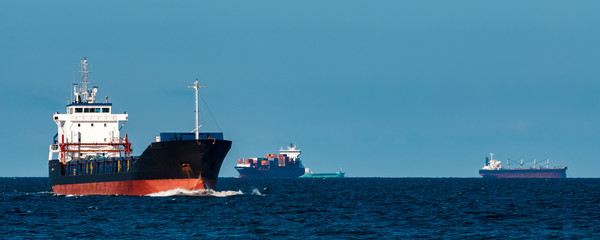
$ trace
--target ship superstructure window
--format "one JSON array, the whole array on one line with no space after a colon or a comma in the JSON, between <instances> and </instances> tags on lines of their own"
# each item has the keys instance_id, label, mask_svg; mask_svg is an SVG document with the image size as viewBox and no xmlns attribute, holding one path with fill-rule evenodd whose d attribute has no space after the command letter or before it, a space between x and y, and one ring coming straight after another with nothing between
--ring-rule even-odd
<instances>
[{"instance_id":1,"label":"ship superstructure window","mask_svg":"<svg viewBox=\"0 0 600 240\"><path fill-rule=\"evenodd\" d=\"M77 113L110 113L110 108L74 108L74 112ZM70 109L70 112L73 113L73 109Z\"/></svg>"}]
</instances>

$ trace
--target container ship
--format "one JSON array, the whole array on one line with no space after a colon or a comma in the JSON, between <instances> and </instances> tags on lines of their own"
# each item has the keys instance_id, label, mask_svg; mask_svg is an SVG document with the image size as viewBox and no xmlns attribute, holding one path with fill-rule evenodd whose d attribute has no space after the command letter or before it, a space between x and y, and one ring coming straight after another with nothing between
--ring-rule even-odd
<instances>
[{"instance_id":1,"label":"container ship","mask_svg":"<svg viewBox=\"0 0 600 240\"><path fill-rule=\"evenodd\" d=\"M264 158L256 158L238 159L238 164L234 167L239 173L238 178L297 178L305 173L305 169L303 166L299 157L301 150L297 149L295 145L291 144L285 150L282 147L279 154L269 154Z\"/></svg>"},{"instance_id":2,"label":"container ship","mask_svg":"<svg viewBox=\"0 0 600 240\"><path fill-rule=\"evenodd\" d=\"M486 157L485 164L483 168L479 170L479 174L484 178L566 178L566 173L567 167L565 166L552 167L551 169L549 166L549 161L547 158L545 167L536 167L536 163L534 158L533 167L529 168L523 168L523 160L521 160L521 168L504 168L501 166L501 162L493 158L494 153L490 153L490 158Z\"/></svg>"},{"instance_id":3,"label":"container ship","mask_svg":"<svg viewBox=\"0 0 600 240\"><path fill-rule=\"evenodd\" d=\"M58 128L49 150L49 176L54 193L68 195L144 195L179 188L189 190L212 189L216 187L218 175L223 161L233 142L223 139L223 132L199 132L198 117L198 89L201 88L196 80L195 85L190 87L196 89L196 128L191 132L163 132L138 156L133 156L128 134L121 138L120 130L128 119L128 113L115 114L107 96L104 102L97 101L98 87L88 88L88 79L87 59L83 58L81 64L82 82L73 85L72 102L66 106L66 113L53 113L52 117Z\"/></svg>"}]
</instances>

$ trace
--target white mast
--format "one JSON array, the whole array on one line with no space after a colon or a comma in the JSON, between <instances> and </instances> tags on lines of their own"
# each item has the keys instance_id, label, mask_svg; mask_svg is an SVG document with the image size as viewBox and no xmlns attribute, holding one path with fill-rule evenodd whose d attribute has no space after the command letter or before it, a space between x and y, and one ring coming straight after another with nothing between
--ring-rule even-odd
<instances>
[{"instance_id":1,"label":"white mast","mask_svg":"<svg viewBox=\"0 0 600 240\"><path fill-rule=\"evenodd\" d=\"M87 81L89 71L87 68L88 62L87 64L87 60L84 56L84 58L80 60L81 64L81 68L80 72L83 73L82 79L82 84L79 88L79 91L76 84L73 85L74 90L74 94L75 100L72 102L77 103L95 103L95 97L98 91L98 89L95 85L92 89L87 89L88 79Z\"/></svg>"},{"instance_id":2,"label":"white mast","mask_svg":"<svg viewBox=\"0 0 600 240\"><path fill-rule=\"evenodd\" d=\"M80 59L82 69L83 70L79 71L83 73L83 89L86 90L87 90L87 72L88 74L87 65L87 60L85 56L81 61Z\"/></svg>"},{"instance_id":3,"label":"white mast","mask_svg":"<svg viewBox=\"0 0 600 240\"><path fill-rule=\"evenodd\" d=\"M523 168L523 158L521 158L520 161L520 167Z\"/></svg>"},{"instance_id":4,"label":"white mast","mask_svg":"<svg viewBox=\"0 0 600 240\"><path fill-rule=\"evenodd\" d=\"M87 77L88 72L87 67L87 60L85 56L84 58L80 60L81 64L81 68L80 72L84 74L83 75L82 85L79 92L79 95L83 95L81 99L84 102L88 102L88 95L87 82L88 84Z\"/></svg>"},{"instance_id":5,"label":"white mast","mask_svg":"<svg viewBox=\"0 0 600 240\"><path fill-rule=\"evenodd\" d=\"M198 90L199 88L203 88L206 86L199 86L198 84L198 80L197 78L193 86L188 86L188 88L194 88L195 90L195 116L196 114L195 123L195 129L192 131L195 131L195 139L198 140L199 138L199 127L200 129L199 123L199 119L198 112L199 114L198 105Z\"/></svg>"}]
</instances>

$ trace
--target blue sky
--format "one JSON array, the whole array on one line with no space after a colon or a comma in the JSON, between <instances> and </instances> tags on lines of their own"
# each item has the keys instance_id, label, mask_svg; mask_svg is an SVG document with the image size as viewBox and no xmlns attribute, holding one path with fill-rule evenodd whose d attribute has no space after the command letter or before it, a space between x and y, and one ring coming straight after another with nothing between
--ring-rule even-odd
<instances>
[{"instance_id":1,"label":"blue sky","mask_svg":"<svg viewBox=\"0 0 600 240\"><path fill-rule=\"evenodd\" d=\"M234 143L221 169L221 177L236 176L234 168L238 158L264 156L291 142L301 148L304 165L317 172L329 172L343 168L349 177L476 177L486 155L493 151L498 159L551 159L551 165L567 164L569 177L600 177L600 113L600 3L596 1L344 1L33 1L0 1L0 100L4 114L0 121L3 127L0 176L47 176L48 146L57 130L50 113L63 112L73 82L78 82L78 60L85 56L89 59L92 82L100 87L100 94L109 96L116 112L129 112L129 120L124 129L134 143L134 150L138 155L161 131L189 131L194 127L193 90L186 88L197 78L208 88L200 89L217 122L203 113L205 131L221 130Z\"/></svg>"}]
</instances>

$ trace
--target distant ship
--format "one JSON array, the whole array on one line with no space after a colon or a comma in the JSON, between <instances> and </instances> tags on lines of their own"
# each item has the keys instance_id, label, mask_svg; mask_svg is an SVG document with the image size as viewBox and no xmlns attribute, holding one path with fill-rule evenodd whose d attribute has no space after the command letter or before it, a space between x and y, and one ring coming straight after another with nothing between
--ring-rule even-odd
<instances>
[{"instance_id":1,"label":"distant ship","mask_svg":"<svg viewBox=\"0 0 600 240\"><path fill-rule=\"evenodd\" d=\"M302 176L301 174L300 178L344 178L345 174L344 172L340 170L340 171L333 173L314 173L307 168L306 167L306 171Z\"/></svg>"},{"instance_id":2,"label":"distant ship","mask_svg":"<svg viewBox=\"0 0 600 240\"><path fill-rule=\"evenodd\" d=\"M567 167L565 166L552 167L551 169L549 166L549 161L547 158L545 167L536 167L536 163L534 158L533 167L529 168L523 168L523 162L521 159L521 168L504 168L501 166L501 162L493 158L494 153L490 153L490 157L488 159L486 156L486 161L484 166L480 171L479 169L479 174L484 178L566 178L566 173Z\"/></svg>"},{"instance_id":3,"label":"distant ship","mask_svg":"<svg viewBox=\"0 0 600 240\"><path fill-rule=\"evenodd\" d=\"M224 139L221 132L201 133L195 128L193 133L160 133L155 142L151 142L140 156L132 156L132 148L128 136L121 137L120 130L128 119L128 114L114 114L113 107L106 96L106 101L99 101L95 98L98 92L98 87L87 88L87 58L81 60L82 83L73 85L73 101L66 106L66 113L53 113L52 120L57 124L57 131L50 146L48 164L50 181L54 193L68 195L144 195L178 188L190 190L214 189L222 163L233 142ZM196 126L198 126L198 87L197 80L194 86L196 93Z\"/></svg>"},{"instance_id":4,"label":"distant ship","mask_svg":"<svg viewBox=\"0 0 600 240\"><path fill-rule=\"evenodd\" d=\"M279 154L269 154L264 158L249 158L239 159L235 168L239 173L238 178L297 178L306 172L299 157L301 150L297 149L295 145L291 144L285 149L281 149Z\"/></svg>"}]
</instances>

